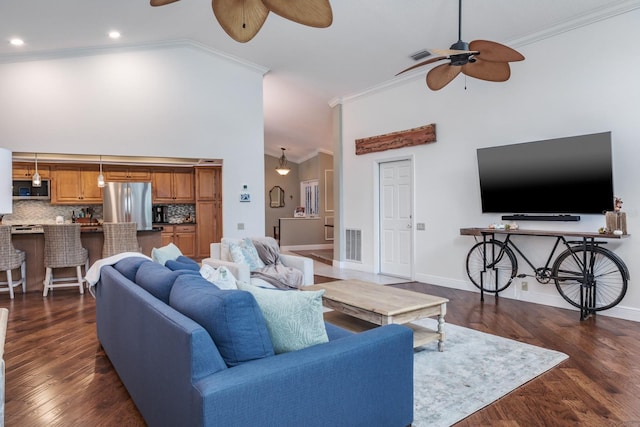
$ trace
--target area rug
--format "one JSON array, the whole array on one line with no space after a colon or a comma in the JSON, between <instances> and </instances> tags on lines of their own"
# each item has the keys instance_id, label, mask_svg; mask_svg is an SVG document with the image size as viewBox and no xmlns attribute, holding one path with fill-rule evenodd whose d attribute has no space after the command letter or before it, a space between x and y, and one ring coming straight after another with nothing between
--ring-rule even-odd
<instances>
[{"instance_id":1,"label":"area rug","mask_svg":"<svg viewBox=\"0 0 640 427\"><path fill-rule=\"evenodd\" d=\"M558 352L446 323L445 328L446 339L443 352L438 351L436 342L427 344L415 350L414 363L414 420L413 427L426 427L449 426L463 419L559 364L568 357L565 353ZM413 322L433 329L437 328L436 319L423 319Z\"/></svg>"}]
</instances>

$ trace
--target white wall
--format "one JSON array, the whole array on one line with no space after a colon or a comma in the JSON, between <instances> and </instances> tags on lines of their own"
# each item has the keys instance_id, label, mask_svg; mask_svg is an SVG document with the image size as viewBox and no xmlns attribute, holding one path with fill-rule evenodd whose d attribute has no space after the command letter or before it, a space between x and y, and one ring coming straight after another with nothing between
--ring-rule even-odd
<instances>
[{"instance_id":1,"label":"white wall","mask_svg":"<svg viewBox=\"0 0 640 427\"><path fill-rule=\"evenodd\" d=\"M640 9L518 48L527 60L512 64L512 78L506 83L490 83L460 76L441 91L433 92L425 86L424 73L392 87L345 101L343 107L343 163L344 181L343 228L363 229L363 264L343 263L346 267L378 272L376 218L377 202L376 171L378 161L405 158L413 159L415 186L414 220L426 223L426 231L415 231L415 280L474 291L465 272L466 255L474 239L458 235L461 227L483 227L501 220L500 215L482 215L475 153L477 148L607 131L612 131L614 163L615 194L623 198L630 233L640 229L638 183L640 179L640 122L638 118L640 103L640 57L630 53L627 41L640 39ZM358 156L354 154L354 140L430 124L436 123L437 143ZM640 321L640 290L633 282L638 273L634 261L640 257L640 241L633 236L622 241L612 241L606 245L621 256L629 267L632 279L625 299L616 307L601 314ZM512 285L502 296L567 307L552 284L542 285L528 277L529 291L524 293ZM601 215L583 215L579 223L521 222L521 228L595 231L606 222ZM517 240L536 263L544 264L553 239L522 237ZM531 273L528 267L522 266L522 270Z\"/></svg>"},{"instance_id":2,"label":"white wall","mask_svg":"<svg viewBox=\"0 0 640 427\"><path fill-rule=\"evenodd\" d=\"M87 54L0 64L0 146L19 152L65 153L203 158L223 158L224 236L264 235L264 154L262 80L264 70L237 63L187 44L125 51L103 51ZM243 184L247 184L252 197L252 203L239 203L239 196ZM245 223L245 231L237 231L237 223Z\"/></svg>"}]
</instances>

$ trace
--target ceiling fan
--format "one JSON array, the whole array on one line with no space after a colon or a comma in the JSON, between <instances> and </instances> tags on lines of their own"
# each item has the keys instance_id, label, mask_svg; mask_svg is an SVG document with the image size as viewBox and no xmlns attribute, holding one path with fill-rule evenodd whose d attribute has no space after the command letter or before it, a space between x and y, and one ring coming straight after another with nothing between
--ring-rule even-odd
<instances>
[{"instance_id":1,"label":"ceiling fan","mask_svg":"<svg viewBox=\"0 0 640 427\"><path fill-rule=\"evenodd\" d=\"M303 25L319 28L325 28L331 26L333 18L331 6L328 0L212 0L212 7L214 15L226 33L235 40L242 43L248 42L258 33L270 12L276 13L282 17ZM151 6L161 6L173 3L180 0L150 0Z\"/></svg>"},{"instance_id":2,"label":"ceiling fan","mask_svg":"<svg viewBox=\"0 0 640 427\"><path fill-rule=\"evenodd\" d=\"M509 62L520 61L525 59L523 55L511 48L496 42L484 40L475 40L469 43L462 41L461 32L461 14L462 0L459 0L459 22L458 41L448 49L432 49L428 51L428 56L437 55L401 71L396 76L413 69L442 60L449 60L449 62L436 66L429 71L426 78L427 86L433 90L441 89L454 79L458 74L462 73L468 76L487 81L502 82L508 80L510 76L510 69Z\"/></svg>"}]
</instances>

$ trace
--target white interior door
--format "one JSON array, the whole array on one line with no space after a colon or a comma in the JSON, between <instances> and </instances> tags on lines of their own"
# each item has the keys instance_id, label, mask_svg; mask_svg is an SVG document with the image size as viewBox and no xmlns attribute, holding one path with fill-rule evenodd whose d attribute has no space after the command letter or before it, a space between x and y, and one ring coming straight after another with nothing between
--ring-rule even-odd
<instances>
[{"instance_id":1,"label":"white interior door","mask_svg":"<svg viewBox=\"0 0 640 427\"><path fill-rule=\"evenodd\" d=\"M380 163L379 167L380 185L380 257L381 273L406 278L411 278L413 257L412 250L413 229L412 214L413 187L412 178L412 165L410 159L390 162Z\"/></svg>"}]
</instances>

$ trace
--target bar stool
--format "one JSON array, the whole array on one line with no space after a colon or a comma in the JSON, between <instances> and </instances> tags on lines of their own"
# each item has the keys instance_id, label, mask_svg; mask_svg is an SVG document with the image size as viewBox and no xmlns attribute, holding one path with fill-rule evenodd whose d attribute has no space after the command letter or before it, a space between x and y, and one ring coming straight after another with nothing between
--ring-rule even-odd
<instances>
[{"instance_id":1,"label":"bar stool","mask_svg":"<svg viewBox=\"0 0 640 427\"><path fill-rule=\"evenodd\" d=\"M43 297L47 296L49 289L77 286L81 294L84 294L83 283L82 266L84 265L86 273L89 267L88 251L82 247L80 236L80 224L46 224L41 227L43 227L45 243L44 248L44 262L46 269L44 284ZM76 267L76 277L62 277L53 279L53 269L58 268L67 268L70 267Z\"/></svg>"},{"instance_id":2,"label":"bar stool","mask_svg":"<svg viewBox=\"0 0 640 427\"><path fill-rule=\"evenodd\" d=\"M137 224L133 221L128 223L103 223L104 242L102 252L102 258L106 258L119 253L128 252L140 252L140 249L137 238Z\"/></svg>"},{"instance_id":3,"label":"bar stool","mask_svg":"<svg viewBox=\"0 0 640 427\"><path fill-rule=\"evenodd\" d=\"M0 286L8 285L8 289L4 289L0 288L0 291L9 291L11 300L15 297L13 288L22 284L22 292L26 293L26 255L24 251L15 249L12 243L11 232L11 225L0 225L0 271L5 271L7 280L0 282ZM21 278L17 281L13 281L12 274L12 270L20 268Z\"/></svg>"}]
</instances>

